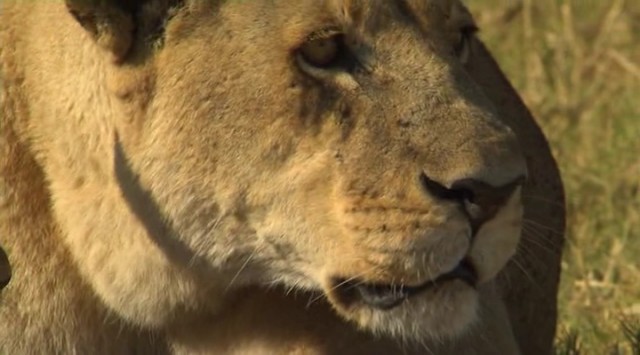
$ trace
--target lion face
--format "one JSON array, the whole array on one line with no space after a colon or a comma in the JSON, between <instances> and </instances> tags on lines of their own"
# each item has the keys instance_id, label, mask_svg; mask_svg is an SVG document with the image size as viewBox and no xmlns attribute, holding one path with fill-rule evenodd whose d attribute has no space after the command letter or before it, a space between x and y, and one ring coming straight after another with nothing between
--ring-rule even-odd
<instances>
[{"instance_id":1,"label":"lion face","mask_svg":"<svg viewBox=\"0 0 640 355\"><path fill-rule=\"evenodd\" d=\"M246 285L275 285L322 293L340 315L366 329L407 338L451 336L462 332L476 317L478 286L491 280L514 253L519 239L522 214L520 188L527 171L514 134L502 123L482 91L466 73L465 60L473 55L472 20L456 0L375 1L303 1L259 1L195 2L178 11L167 24L164 41L153 58L153 92L135 134L122 132L124 156L146 191L157 204L161 218L171 229L155 229L191 257L182 265L188 270L194 260L204 264L205 276L227 294Z\"/></svg>"},{"instance_id":2,"label":"lion face","mask_svg":"<svg viewBox=\"0 0 640 355\"><path fill-rule=\"evenodd\" d=\"M370 2L227 2L215 14L179 15L167 29L165 43L157 59L157 91L139 143L128 153L152 195L160 202L179 239L214 266L236 273L231 286L280 283L290 287L323 292L339 314L367 329L410 337L454 335L475 319L478 285L492 279L516 250L522 213L519 190L527 169L513 134L496 116L491 104L464 71L465 56L473 55L468 32L474 24L456 1Z\"/></svg>"}]
</instances>

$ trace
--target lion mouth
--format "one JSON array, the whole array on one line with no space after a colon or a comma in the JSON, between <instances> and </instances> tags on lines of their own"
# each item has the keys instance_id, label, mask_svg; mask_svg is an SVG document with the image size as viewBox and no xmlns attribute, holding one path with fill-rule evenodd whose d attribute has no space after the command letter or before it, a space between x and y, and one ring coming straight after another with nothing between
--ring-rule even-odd
<instances>
[{"instance_id":1,"label":"lion mouth","mask_svg":"<svg viewBox=\"0 0 640 355\"><path fill-rule=\"evenodd\" d=\"M338 301L347 308L359 303L380 310L389 310L398 306L403 302L414 296L436 288L455 280L460 280L475 289L478 282L477 271L469 259L465 258L452 270L422 284L415 286L384 284L365 283L356 279L351 280L341 279L334 280L334 288Z\"/></svg>"}]
</instances>

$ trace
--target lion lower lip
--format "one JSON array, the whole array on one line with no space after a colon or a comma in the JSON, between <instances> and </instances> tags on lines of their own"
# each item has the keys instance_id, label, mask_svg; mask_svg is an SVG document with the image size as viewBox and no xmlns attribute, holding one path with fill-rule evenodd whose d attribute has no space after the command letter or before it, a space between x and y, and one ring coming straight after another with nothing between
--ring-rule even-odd
<instances>
[{"instance_id":1,"label":"lion lower lip","mask_svg":"<svg viewBox=\"0 0 640 355\"><path fill-rule=\"evenodd\" d=\"M366 283L356 280L336 280L335 287L340 302L347 306L360 302L370 307L381 310L388 310L396 307L409 298L450 281L456 280L460 280L475 288L478 280L478 277L474 267L468 259L464 259L451 271L441 275L434 280L430 280L418 286L411 286L384 284L376 284Z\"/></svg>"}]
</instances>

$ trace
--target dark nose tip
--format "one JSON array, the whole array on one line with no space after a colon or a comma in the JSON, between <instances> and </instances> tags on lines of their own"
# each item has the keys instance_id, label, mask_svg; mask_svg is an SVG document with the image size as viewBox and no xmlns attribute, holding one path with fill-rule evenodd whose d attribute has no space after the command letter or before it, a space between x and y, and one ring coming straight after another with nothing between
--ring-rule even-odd
<instances>
[{"instance_id":1,"label":"dark nose tip","mask_svg":"<svg viewBox=\"0 0 640 355\"><path fill-rule=\"evenodd\" d=\"M447 187L436 181L430 178L425 173L421 173L420 180L423 188L431 195L437 198L456 201L460 203L469 217L471 222L474 234L482 224L495 216L501 206L503 206L516 188L524 183L525 177L521 176L506 184L496 187L482 181L470 178L458 180L452 183L451 187Z\"/></svg>"}]
</instances>

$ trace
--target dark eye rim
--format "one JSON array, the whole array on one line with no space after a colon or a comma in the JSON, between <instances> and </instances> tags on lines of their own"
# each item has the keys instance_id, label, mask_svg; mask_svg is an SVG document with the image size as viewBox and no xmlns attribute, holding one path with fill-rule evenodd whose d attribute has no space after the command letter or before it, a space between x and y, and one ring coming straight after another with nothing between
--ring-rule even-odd
<instances>
[{"instance_id":1,"label":"dark eye rim","mask_svg":"<svg viewBox=\"0 0 640 355\"><path fill-rule=\"evenodd\" d=\"M315 32L309 35L305 40L295 51L295 55L307 65L320 70L340 70L349 72L353 72L359 64L355 54L347 43L347 39L345 33L335 29L327 29ZM312 40L331 39L335 40L337 46L335 55L333 59L327 63L322 65L318 65L309 60L303 52L302 49L305 44Z\"/></svg>"}]
</instances>

